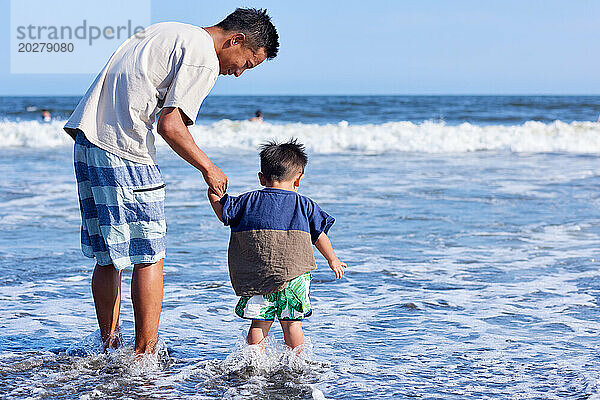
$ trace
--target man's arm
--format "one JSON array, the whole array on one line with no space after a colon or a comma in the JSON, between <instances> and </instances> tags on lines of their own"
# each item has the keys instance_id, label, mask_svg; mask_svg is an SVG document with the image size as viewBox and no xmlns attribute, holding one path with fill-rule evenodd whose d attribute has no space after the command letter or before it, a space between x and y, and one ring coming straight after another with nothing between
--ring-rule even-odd
<instances>
[{"instance_id":1,"label":"man's arm","mask_svg":"<svg viewBox=\"0 0 600 400\"><path fill-rule=\"evenodd\" d=\"M344 268L347 267L346 263L340 261L336 256L330 241L328 237L325 233L321 233L316 242L315 241L315 246L319 251L327 260L330 267L334 272L338 280L343 276L344 272Z\"/></svg>"},{"instance_id":2,"label":"man's arm","mask_svg":"<svg viewBox=\"0 0 600 400\"><path fill-rule=\"evenodd\" d=\"M177 154L193 166L202 172L204 179L209 187L219 196L221 197L225 194L227 186L227 176L216 166L212 162L204 152L198 147L183 120L184 115L179 108L167 107L162 110L157 126L157 131Z\"/></svg>"},{"instance_id":3,"label":"man's arm","mask_svg":"<svg viewBox=\"0 0 600 400\"><path fill-rule=\"evenodd\" d=\"M220 198L210 187L208 190L208 198L214 212L221 222L223 222L223 216L222 218L223 210L223 206L220 202Z\"/></svg>"}]
</instances>

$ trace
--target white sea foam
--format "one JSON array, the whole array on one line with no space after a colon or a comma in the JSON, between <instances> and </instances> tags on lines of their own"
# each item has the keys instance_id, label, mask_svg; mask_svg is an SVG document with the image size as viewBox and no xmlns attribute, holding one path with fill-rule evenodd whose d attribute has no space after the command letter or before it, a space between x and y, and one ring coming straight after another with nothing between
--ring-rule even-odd
<instances>
[{"instance_id":1,"label":"white sea foam","mask_svg":"<svg viewBox=\"0 0 600 400\"><path fill-rule=\"evenodd\" d=\"M206 148L231 148L254 151L266 139L287 139L295 136L314 153L344 153L351 152L366 153L405 152L445 153L496 150L519 152L562 152L588 154L600 154L600 123L588 122L560 122L546 123L530 121L520 125L478 125L467 123L451 126L441 122L391 122L380 124L352 125L344 121L334 124L321 125L297 123L277 124L223 120L212 124L191 126L191 131L198 144ZM0 123L0 147L51 147L67 145L72 142L62 129L64 121L45 123L34 121L16 122L4 121ZM158 138L158 146L165 146L164 140Z\"/></svg>"},{"instance_id":2,"label":"white sea foam","mask_svg":"<svg viewBox=\"0 0 600 400\"><path fill-rule=\"evenodd\" d=\"M42 123L38 121L9 121L5 120L0 122L0 148L7 147L38 147L36 148L63 146L72 143L72 141L62 128L66 121L53 121L49 123Z\"/></svg>"}]
</instances>

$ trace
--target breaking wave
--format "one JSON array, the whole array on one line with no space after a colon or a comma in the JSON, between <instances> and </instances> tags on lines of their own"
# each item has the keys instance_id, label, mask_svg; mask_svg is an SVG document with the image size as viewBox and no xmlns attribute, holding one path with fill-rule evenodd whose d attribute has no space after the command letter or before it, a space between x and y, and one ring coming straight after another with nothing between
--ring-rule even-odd
<instances>
[{"instance_id":1,"label":"breaking wave","mask_svg":"<svg viewBox=\"0 0 600 400\"><path fill-rule=\"evenodd\" d=\"M253 151L267 139L283 140L296 136L312 153L363 153L408 152L435 153L455 153L492 150L535 153L544 152L560 152L590 154L600 154L600 123L590 122L574 122L568 123L560 121L549 123L530 121L520 125L480 125L465 123L458 125L448 125L443 122L431 121L416 123L406 121L377 124L353 125L344 121L334 124L309 124L297 123L277 124L222 120L212 124L191 126L190 130L199 146L203 148L230 148ZM65 121L54 121L50 123L41 123L37 121L2 121L0 125L0 148L15 147L43 148L70 145L71 141L62 129ZM165 146L164 140L158 139L158 146Z\"/></svg>"}]
</instances>

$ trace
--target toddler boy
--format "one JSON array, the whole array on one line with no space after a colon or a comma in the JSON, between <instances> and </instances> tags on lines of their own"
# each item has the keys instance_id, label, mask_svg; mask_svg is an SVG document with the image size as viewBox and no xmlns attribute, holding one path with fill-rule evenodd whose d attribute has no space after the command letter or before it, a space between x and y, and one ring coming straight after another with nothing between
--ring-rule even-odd
<instances>
[{"instance_id":1,"label":"toddler boy","mask_svg":"<svg viewBox=\"0 0 600 400\"><path fill-rule=\"evenodd\" d=\"M218 218L231 228L228 256L229 271L232 285L240 299L235 309L237 316L252 320L247 339L248 344L260 344L267 335L276 316L279 321L284 334L285 343L292 349L305 343L300 321L312 314L309 297L310 272L317 267L311 245L314 244L327 261L338 279L342 277L346 264L337 259L327 234L335 219L322 210L314 201L297 193L308 160L303 145L293 139L286 143L268 142L260 147L261 170L258 174L260 182L264 189L249 192L236 197L226 195L221 198L210 190L208 194L210 202Z\"/></svg>"}]
</instances>

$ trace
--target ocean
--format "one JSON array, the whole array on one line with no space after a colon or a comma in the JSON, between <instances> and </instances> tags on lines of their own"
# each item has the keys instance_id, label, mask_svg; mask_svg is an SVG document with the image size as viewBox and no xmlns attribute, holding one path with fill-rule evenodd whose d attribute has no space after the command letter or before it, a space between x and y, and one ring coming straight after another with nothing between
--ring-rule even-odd
<instances>
[{"instance_id":1,"label":"ocean","mask_svg":"<svg viewBox=\"0 0 600 400\"><path fill-rule=\"evenodd\" d=\"M600 96L214 96L207 98L191 131L198 144L229 177L229 193L235 194L259 188L257 147L266 140L296 137L308 147L309 163L300 190L337 219L329 235L340 259L349 264L344 278L338 281L319 254L311 288L312 316L302 323L308 342L300 358L285 350L280 328L274 324L265 353L243 345L247 322L233 315L236 299L228 279L226 255L229 232L212 214L201 174L175 155L162 140L158 140L158 159L167 187L168 249L164 272L165 288L158 355L132 362L133 316L129 293L130 271L124 272L121 323L125 347L108 353L101 352L90 286L93 261L82 256L79 246L80 220L72 162L72 141L61 129L79 97L0 97L0 397L10 399L183 399L369 399L600 399L600 193ZM264 112L265 123L247 122L258 108ZM41 121L41 109L48 109L54 118L49 122Z\"/></svg>"}]
</instances>

